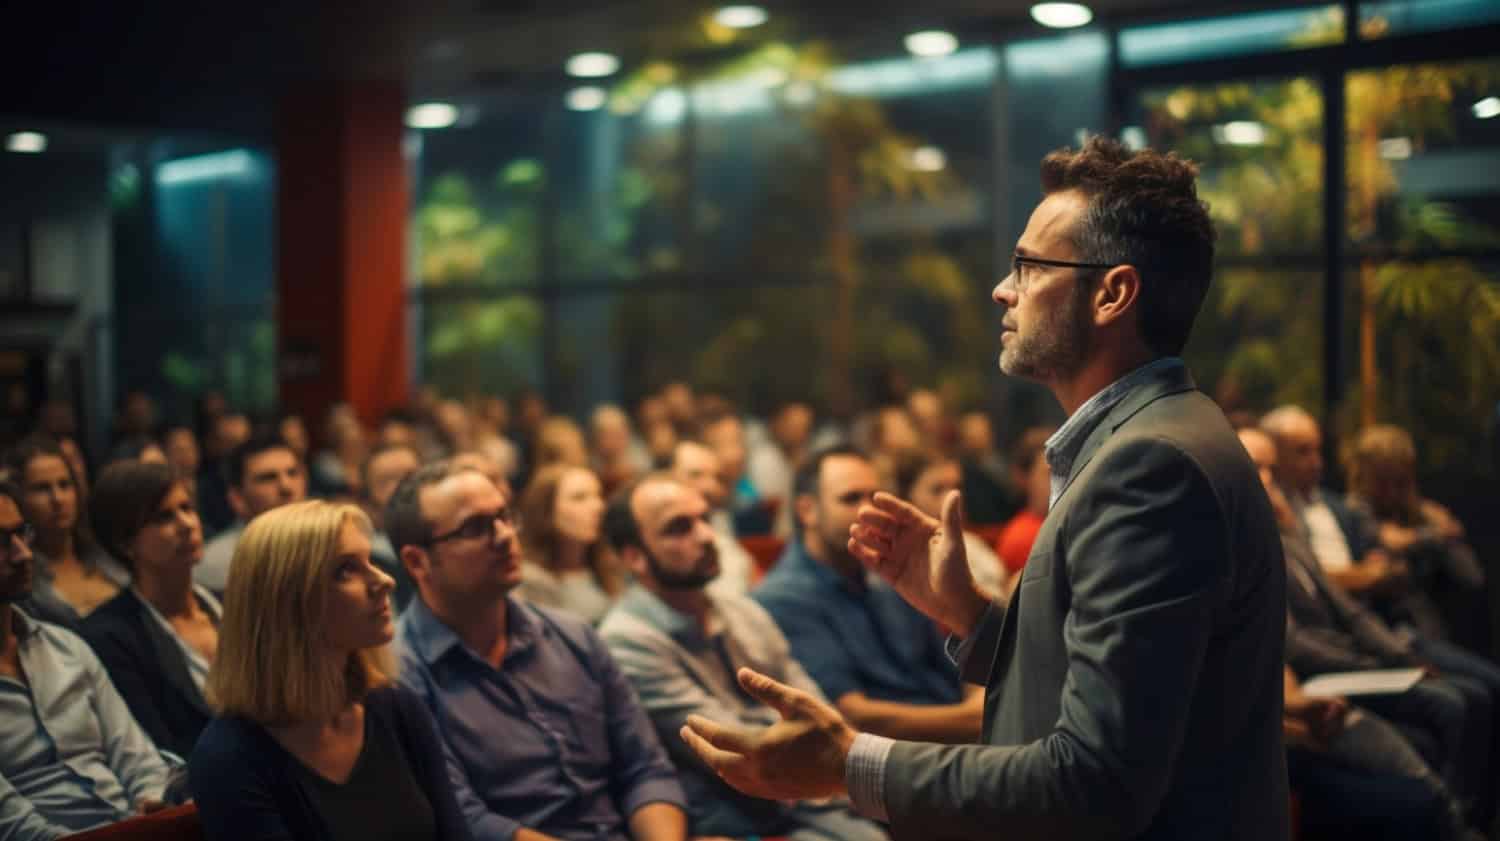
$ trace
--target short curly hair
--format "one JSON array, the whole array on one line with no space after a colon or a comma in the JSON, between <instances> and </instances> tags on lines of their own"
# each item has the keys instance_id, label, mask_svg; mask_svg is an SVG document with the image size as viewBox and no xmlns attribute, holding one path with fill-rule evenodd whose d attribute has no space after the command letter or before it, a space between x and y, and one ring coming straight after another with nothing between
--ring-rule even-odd
<instances>
[{"instance_id":1,"label":"short curly hair","mask_svg":"<svg viewBox=\"0 0 1500 841\"><path fill-rule=\"evenodd\" d=\"M1095 135L1078 150L1062 149L1048 154L1041 163L1041 182L1044 194L1076 190L1088 198L1089 205L1070 235L1082 261L1136 266L1142 277L1139 323L1143 340L1158 355L1180 355L1211 282L1215 232L1206 204L1198 198L1196 190L1197 165L1172 153L1163 154L1150 150L1133 151L1117 140Z\"/></svg>"}]
</instances>

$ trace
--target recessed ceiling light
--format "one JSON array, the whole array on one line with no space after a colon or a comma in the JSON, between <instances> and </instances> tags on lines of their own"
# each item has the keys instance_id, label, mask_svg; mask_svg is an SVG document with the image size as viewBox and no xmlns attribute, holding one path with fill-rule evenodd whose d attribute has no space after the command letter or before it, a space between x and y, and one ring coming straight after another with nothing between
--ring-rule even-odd
<instances>
[{"instance_id":1,"label":"recessed ceiling light","mask_svg":"<svg viewBox=\"0 0 1500 841\"><path fill-rule=\"evenodd\" d=\"M418 129L441 129L450 127L458 121L459 109L452 104L440 102L431 102L417 105L409 108L406 114L406 125L411 128Z\"/></svg>"},{"instance_id":2,"label":"recessed ceiling light","mask_svg":"<svg viewBox=\"0 0 1500 841\"><path fill-rule=\"evenodd\" d=\"M938 30L926 30L912 33L906 36L904 41L906 48L911 54L921 57L936 57L945 56L955 52L958 46L958 39L949 32Z\"/></svg>"},{"instance_id":3,"label":"recessed ceiling light","mask_svg":"<svg viewBox=\"0 0 1500 841\"><path fill-rule=\"evenodd\" d=\"M566 72L571 76L583 78L593 78L609 76L615 73L619 69L620 63L618 58L612 54L601 52L585 52L573 56L566 62Z\"/></svg>"},{"instance_id":4,"label":"recessed ceiling light","mask_svg":"<svg viewBox=\"0 0 1500 841\"><path fill-rule=\"evenodd\" d=\"M1472 111L1475 117L1481 119L1489 119L1500 115L1500 97L1491 96L1480 100L1472 106Z\"/></svg>"},{"instance_id":5,"label":"recessed ceiling light","mask_svg":"<svg viewBox=\"0 0 1500 841\"><path fill-rule=\"evenodd\" d=\"M923 146L915 149L911 152L907 164L910 169L921 172L935 172L943 170L946 166L946 157L942 150L934 146Z\"/></svg>"},{"instance_id":6,"label":"recessed ceiling light","mask_svg":"<svg viewBox=\"0 0 1500 841\"><path fill-rule=\"evenodd\" d=\"M591 111L601 108L607 103L608 97L607 92L602 88L594 86L577 87L567 93L566 104L569 109L577 111Z\"/></svg>"},{"instance_id":7,"label":"recessed ceiling light","mask_svg":"<svg viewBox=\"0 0 1500 841\"><path fill-rule=\"evenodd\" d=\"M9 134L6 141L6 149L11 152L22 153L40 153L46 150L48 143L48 137L42 133L31 131L22 131Z\"/></svg>"},{"instance_id":8,"label":"recessed ceiling light","mask_svg":"<svg viewBox=\"0 0 1500 841\"><path fill-rule=\"evenodd\" d=\"M768 19L768 15L763 7L752 5L731 5L720 8L714 15L714 20L721 25L734 29L747 29L762 25Z\"/></svg>"},{"instance_id":9,"label":"recessed ceiling light","mask_svg":"<svg viewBox=\"0 0 1500 841\"><path fill-rule=\"evenodd\" d=\"M1030 15L1037 23L1050 28L1072 28L1085 25L1093 21L1093 14L1089 7L1079 3L1059 2L1046 2L1033 5L1030 10Z\"/></svg>"}]
</instances>

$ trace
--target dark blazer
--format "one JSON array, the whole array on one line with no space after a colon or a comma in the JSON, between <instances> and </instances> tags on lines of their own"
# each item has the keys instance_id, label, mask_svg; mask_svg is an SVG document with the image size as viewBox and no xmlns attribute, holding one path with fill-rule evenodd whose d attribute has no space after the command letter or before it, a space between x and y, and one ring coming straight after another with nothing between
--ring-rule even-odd
<instances>
[{"instance_id":1,"label":"dark blazer","mask_svg":"<svg viewBox=\"0 0 1500 841\"><path fill-rule=\"evenodd\" d=\"M204 731L189 762L189 778L207 840L216 841L324 841L335 836L294 772L296 760L260 725L242 718L215 718ZM366 715L374 718L373 724L393 729L417 783L430 801L438 830L437 841L469 841L471 836L446 775L443 750L430 715L417 697L404 688L389 686L371 691L365 698Z\"/></svg>"},{"instance_id":2,"label":"dark blazer","mask_svg":"<svg viewBox=\"0 0 1500 841\"><path fill-rule=\"evenodd\" d=\"M899 839L1193 839L1283 841L1289 836L1287 772L1281 731L1285 574L1273 512L1254 468L1224 416L1180 366L1165 368L1126 394L1089 435L1037 538L1008 609L995 604L958 654L966 678L987 687L982 744L964 747L896 742L885 770L885 796L894 836Z\"/></svg>"},{"instance_id":3,"label":"dark blazer","mask_svg":"<svg viewBox=\"0 0 1500 841\"><path fill-rule=\"evenodd\" d=\"M159 748L170 751L184 758L190 755L199 736L213 714L191 677L186 657L175 639L152 618L138 596L127 589L97 609L82 622L81 634L98 655L134 717Z\"/></svg>"},{"instance_id":4,"label":"dark blazer","mask_svg":"<svg viewBox=\"0 0 1500 841\"><path fill-rule=\"evenodd\" d=\"M1415 666L1421 662L1398 637L1371 611L1327 577L1306 541L1299 535L1283 535L1282 542L1289 574L1287 586L1288 607L1286 641L1286 661L1298 675L1304 677L1318 673Z\"/></svg>"}]
</instances>

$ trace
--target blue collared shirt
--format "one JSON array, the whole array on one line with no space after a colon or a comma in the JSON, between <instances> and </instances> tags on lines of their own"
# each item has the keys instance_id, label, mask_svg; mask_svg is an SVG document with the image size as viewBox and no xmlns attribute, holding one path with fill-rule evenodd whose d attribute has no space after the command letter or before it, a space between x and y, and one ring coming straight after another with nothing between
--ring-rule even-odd
<instances>
[{"instance_id":1,"label":"blue collared shirt","mask_svg":"<svg viewBox=\"0 0 1500 841\"><path fill-rule=\"evenodd\" d=\"M17 841L45 841L129 817L142 798L161 799L170 771L152 742L132 717L97 657L81 638L61 627L33 620L14 606L11 615L18 642L18 654L26 682L0 676L0 838Z\"/></svg>"},{"instance_id":2,"label":"blue collared shirt","mask_svg":"<svg viewBox=\"0 0 1500 841\"><path fill-rule=\"evenodd\" d=\"M876 700L912 704L953 704L962 700L963 694L957 671L945 652L940 634L934 624L876 576L868 573L861 582L849 582L829 567L809 557L800 540L792 540L772 570L752 595L773 617L790 643L792 656L799 661L830 700L836 701L847 693L858 692Z\"/></svg>"},{"instance_id":3,"label":"blue collared shirt","mask_svg":"<svg viewBox=\"0 0 1500 841\"><path fill-rule=\"evenodd\" d=\"M508 645L502 666L496 669L474 652L417 597L402 615L398 630L403 683L424 699L433 713L445 746L450 778L476 841L508 841L521 826L571 841L629 841L628 817L644 805L661 801L686 809L686 800L674 770L634 692L591 626L566 614L508 599Z\"/></svg>"},{"instance_id":4,"label":"blue collared shirt","mask_svg":"<svg viewBox=\"0 0 1500 841\"><path fill-rule=\"evenodd\" d=\"M1045 444L1045 455L1051 474L1049 509L1056 503L1073 471L1074 464L1087 440L1102 421L1131 391L1144 382L1155 379L1168 369L1184 367L1184 363L1179 357L1163 357L1140 367L1120 378L1095 394L1076 410Z\"/></svg>"}]
</instances>

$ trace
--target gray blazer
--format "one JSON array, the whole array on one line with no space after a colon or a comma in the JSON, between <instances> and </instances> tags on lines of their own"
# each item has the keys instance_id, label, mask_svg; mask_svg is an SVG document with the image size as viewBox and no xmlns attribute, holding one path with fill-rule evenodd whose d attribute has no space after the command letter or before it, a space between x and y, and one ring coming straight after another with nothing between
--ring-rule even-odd
<instances>
[{"instance_id":1,"label":"gray blazer","mask_svg":"<svg viewBox=\"0 0 1500 841\"><path fill-rule=\"evenodd\" d=\"M1286 661L1300 677L1329 672L1416 666L1421 662L1410 650L1409 645L1388 628L1375 614L1326 576L1307 541L1298 535L1283 535L1282 542L1289 574L1287 587L1288 603L1286 642Z\"/></svg>"},{"instance_id":2,"label":"gray blazer","mask_svg":"<svg viewBox=\"0 0 1500 841\"><path fill-rule=\"evenodd\" d=\"M1223 414L1193 383L1185 369L1174 367L1129 392L1088 436L1060 496L1043 525L1008 609L995 604L958 654L966 679L987 686L982 744L959 747L896 742L885 770L885 800L896 839L1195 839L1275 841L1289 837L1288 790L1281 729L1283 640L1286 614L1285 573L1275 521L1256 472Z\"/></svg>"}]
</instances>

